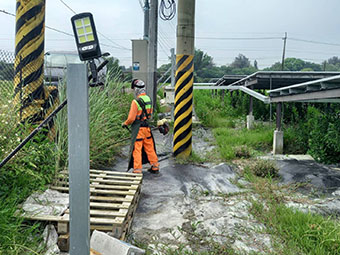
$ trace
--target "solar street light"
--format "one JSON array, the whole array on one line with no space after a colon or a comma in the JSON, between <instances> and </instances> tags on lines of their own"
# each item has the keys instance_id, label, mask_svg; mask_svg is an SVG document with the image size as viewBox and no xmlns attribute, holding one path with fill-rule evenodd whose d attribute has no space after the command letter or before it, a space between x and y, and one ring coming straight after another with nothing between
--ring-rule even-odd
<instances>
[{"instance_id":1,"label":"solar street light","mask_svg":"<svg viewBox=\"0 0 340 255\"><path fill-rule=\"evenodd\" d=\"M84 61L88 60L92 60L101 56L101 52L99 43L94 22L93 17L91 13L85 12L87 13L83 13L77 14L71 18L74 34L76 38L76 42L79 55L81 60Z\"/></svg>"}]
</instances>

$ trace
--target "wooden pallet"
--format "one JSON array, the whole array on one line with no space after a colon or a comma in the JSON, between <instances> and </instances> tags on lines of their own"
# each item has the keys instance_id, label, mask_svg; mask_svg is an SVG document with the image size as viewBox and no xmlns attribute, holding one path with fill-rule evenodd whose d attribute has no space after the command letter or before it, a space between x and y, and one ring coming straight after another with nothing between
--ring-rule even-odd
<instances>
[{"instance_id":1,"label":"wooden pallet","mask_svg":"<svg viewBox=\"0 0 340 255\"><path fill-rule=\"evenodd\" d=\"M142 174L95 170L90 170L90 230L110 231L117 238L124 240L128 234L139 199L140 195L142 179ZM69 210L67 209L62 216L41 215L26 217L31 220L47 221L56 222L58 232L62 237L61 243L68 243L69 223ZM68 176L68 171L62 171L59 175L54 185L49 188L60 192L67 193L69 192Z\"/></svg>"}]
</instances>

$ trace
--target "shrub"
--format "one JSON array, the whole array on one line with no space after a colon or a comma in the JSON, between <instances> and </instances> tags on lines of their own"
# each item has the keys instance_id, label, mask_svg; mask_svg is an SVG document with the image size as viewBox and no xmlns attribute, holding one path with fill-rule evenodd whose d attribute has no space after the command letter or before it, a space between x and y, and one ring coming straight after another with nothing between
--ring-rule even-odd
<instances>
[{"instance_id":1,"label":"shrub","mask_svg":"<svg viewBox=\"0 0 340 255\"><path fill-rule=\"evenodd\" d=\"M278 175L279 170L275 163L273 161L267 160L263 160L259 159L254 161L251 165L247 166L247 170L251 172L255 175L259 177L277 177Z\"/></svg>"},{"instance_id":2,"label":"shrub","mask_svg":"<svg viewBox=\"0 0 340 255\"><path fill-rule=\"evenodd\" d=\"M245 145L240 145L242 146L237 146L234 148L235 156L239 158L250 158L251 156L251 152L249 148Z\"/></svg>"},{"instance_id":3,"label":"shrub","mask_svg":"<svg viewBox=\"0 0 340 255\"><path fill-rule=\"evenodd\" d=\"M333 112L324 113L319 110L315 108L309 107L308 110L308 127L310 131L309 142L308 140L309 148L308 152L318 161L325 163L340 163L340 110Z\"/></svg>"}]
</instances>

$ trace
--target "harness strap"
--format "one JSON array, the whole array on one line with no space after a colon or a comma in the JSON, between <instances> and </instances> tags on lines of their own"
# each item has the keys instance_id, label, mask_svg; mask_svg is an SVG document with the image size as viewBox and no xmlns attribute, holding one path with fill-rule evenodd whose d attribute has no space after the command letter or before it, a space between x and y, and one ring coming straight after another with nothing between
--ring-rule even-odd
<instances>
[{"instance_id":1,"label":"harness strap","mask_svg":"<svg viewBox=\"0 0 340 255\"><path fill-rule=\"evenodd\" d=\"M141 121L145 116L147 118L145 119L150 119L151 115L152 114L148 114L146 108L146 104L142 98L140 96L137 100L138 103L142 109L142 115L140 117Z\"/></svg>"}]
</instances>

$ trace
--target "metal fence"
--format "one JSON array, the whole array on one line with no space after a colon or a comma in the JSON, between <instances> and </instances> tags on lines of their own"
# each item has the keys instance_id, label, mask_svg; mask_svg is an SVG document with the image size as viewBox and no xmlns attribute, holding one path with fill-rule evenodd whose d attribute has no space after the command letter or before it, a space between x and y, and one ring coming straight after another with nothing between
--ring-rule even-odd
<instances>
[{"instance_id":1,"label":"metal fence","mask_svg":"<svg viewBox=\"0 0 340 255\"><path fill-rule=\"evenodd\" d=\"M8 133L12 127L11 125L23 123L27 123L35 125L38 124L48 116L59 103L57 86L49 85L44 82L43 63L36 64L32 61L23 57L15 57L14 53L2 50L0 50L0 120L4 126L8 125ZM49 136L54 138L55 134L52 121L48 127L50 129ZM6 129L3 128L2 135L6 135Z\"/></svg>"}]
</instances>

